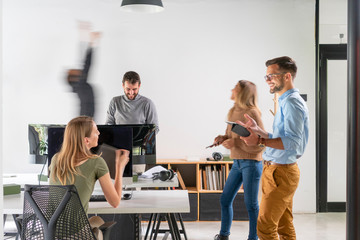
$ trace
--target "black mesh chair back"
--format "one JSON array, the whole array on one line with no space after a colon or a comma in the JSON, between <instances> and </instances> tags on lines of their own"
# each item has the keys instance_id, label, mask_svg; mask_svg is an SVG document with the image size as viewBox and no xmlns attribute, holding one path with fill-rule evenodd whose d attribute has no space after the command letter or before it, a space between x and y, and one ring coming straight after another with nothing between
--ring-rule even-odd
<instances>
[{"instance_id":1,"label":"black mesh chair back","mask_svg":"<svg viewBox=\"0 0 360 240\"><path fill-rule=\"evenodd\" d=\"M96 239L92 231L86 214L84 210L75 186L73 185L66 186L50 185L25 185L22 230L21 239L32 240L39 239L52 240L59 239L63 240L72 239L70 240L84 239L89 240Z\"/></svg>"}]
</instances>

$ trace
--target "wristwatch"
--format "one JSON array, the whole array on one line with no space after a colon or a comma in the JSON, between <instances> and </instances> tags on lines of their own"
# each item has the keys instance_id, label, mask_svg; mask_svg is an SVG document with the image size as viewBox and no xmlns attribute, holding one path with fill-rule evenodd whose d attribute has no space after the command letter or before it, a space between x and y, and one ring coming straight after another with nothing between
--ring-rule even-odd
<instances>
[{"instance_id":1,"label":"wristwatch","mask_svg":"<svg viewBox=\"0 0 360 240\"><path fill-rule=\"evenodd\" d=\"M259 135L258 142L258 146L263 148L266 147L265 143L265 139L260 137Z\"/></svg>"}]
</instances>

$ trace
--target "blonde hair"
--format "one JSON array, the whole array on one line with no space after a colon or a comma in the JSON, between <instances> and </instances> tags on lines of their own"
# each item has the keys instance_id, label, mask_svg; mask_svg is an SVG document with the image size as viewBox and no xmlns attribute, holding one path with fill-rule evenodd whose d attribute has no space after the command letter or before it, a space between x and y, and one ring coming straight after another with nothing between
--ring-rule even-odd
<instances>
[{"instance_id":1,"label":"blonde hair","mask_svg":"<svg viewBox=\"0 0 360 240\"><path fill-rule=\"evenodd\" d=\"M237 91L237 95L236 95L234 100L236 104L231 108L228 114L228 119L232 114L235 109L235 105L238 105L237 106L243 109L251 109L255 108L256 109L261 113L261 112L258 106L258 101L257 90L256 85L252 82L245 80L240 80L236 86Z\"/></svg>"},{"instance_id":2,"label":"blonde hair","mask_svg":"<svg viewBox=\"0 0 360 240\"><path fill-rule=\"evenodd\" d=\"M81 116L71 120L67 125L65 129L64 138L62 146L60 150L56 155L56 162L52 171L52 176L51 176L53 180L58 179L62 185L67 185L67 179L70 179L70 184L74 184L75 179L75 175L81 175L81 173L75 168L79 162L91 158L97 157L97 155L91 153L91 152L87 147L84 140L85 137L90 137L93 127L94 122L92 118L87 116Z\"/></svg>"}]
</instances>

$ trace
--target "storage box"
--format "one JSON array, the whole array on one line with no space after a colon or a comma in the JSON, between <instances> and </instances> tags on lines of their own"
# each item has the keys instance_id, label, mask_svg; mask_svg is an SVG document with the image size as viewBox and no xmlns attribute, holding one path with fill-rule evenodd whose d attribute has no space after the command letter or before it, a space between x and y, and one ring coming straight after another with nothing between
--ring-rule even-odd
<instances>
[{"instance_id":1,"label":"storage box","mask_svg":"<svg viewBox=\"0 0 360 240\"><path fill-rule=\"evenodd\" d=\"M220 201L221 193L200 193L200 213L199 220L204 221L215 221L213 220L220 221L221 219L221 210ZM242 193L238 193L235 198L234 200L233 207L233 220L248 220L248 216L246 208L244 201L244 194Z\"/></svg>"},{"instance_id":2,"label":"storage box","mask_svg":"<svg viewBox=\"0 0 360 240\"><path fill-rule=\"evenodd\" d=\"M4 184L3 187L3 193L4 195L19 194L21 190L20 187L20 185L16 184Z\"/></svg>"},{"instance_id":3,"label":"storage box","mask_svg":"<svg viewBox=\"0 0 360 240\"><path fill-rule=\"evenodd\" d=\"M190 209L190 213L181 213L182 217L184 221L196 221L198 218L198 210L197 212L198 206L198 198L197 193L189 193L189 199Z\"/></svg>"}]
</instances>

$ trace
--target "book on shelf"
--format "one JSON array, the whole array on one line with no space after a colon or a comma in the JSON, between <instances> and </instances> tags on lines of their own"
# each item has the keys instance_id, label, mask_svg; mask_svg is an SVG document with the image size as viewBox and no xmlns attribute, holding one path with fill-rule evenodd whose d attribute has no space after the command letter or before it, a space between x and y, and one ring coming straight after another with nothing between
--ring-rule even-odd
<instances>
[{"instance_id":1,"label":"book on shelf","mask_svg":"<svg viewBox=\"0 0 360 240\"><path fill-rule=\"evenodd\" d=\"M223 190L223 180L222 176L223 166L225 165L220 165L219 170L219 182L220 190Z\"/></svg>"},{"instance_id":2,"label":"book on shelf","mask_svg":"<svg viewBox=\"0 0 360 240\"><path fill-rule=\"evenodd\" d=\"M213 182L213 189L211 190L219 190L217 189L216 174L215 169L215 165L213 165L211 173L212 178Z\"/></svg>"},{"instance_id":3,"label":"book on shelf","mask_svg":"<svg viewBox=\"0 0 360 240\"><path fill-rule=\"evenodd\" d=\"M203 189L202 172L201 168L199 168L199 172L198 173L199 179L200 189Z\"/></svg>"},{"instance_id":4,"label":"book on shelf","mask_svg":"<svg viewBox=\"0 0 360 240\"><path fill-rule=\"evenodd\" d=\"M219 190L220 190L224 189L222 187L221 181L222 183L221 178L221 165L218 165L217 168L217 174L218 180Z\"/></svg>"},{"instance_id":5,"label":"book on shelf","mask_svg":"<svg viewBox=\"0 0 360 240\"><path fill-rule=\"evenodd\" d=\"M176 170L177 175L178 179L180 185L183 190L186 190L186 187L183 180L179 170Z\"/></svg>"},{"instance_id":6,"label":"book on shelf","mask_svg":"<svg viewBox=\"0 0 360 240\"><path fill-rule=\"evenodd\" d=\"M205 167L202 167L202 171L201 169L202 173L203 183L203 188L201 189L208 190L208 184L206 172Z\"/></svg>"},{"instance_id":7,"label":"book on shelf","mask_svg":"<svg viewBox=\"0 0 360 240\"><path fill-rule=\"evenodd\" d=\"M206 165L206 173L208 181L209 186L208 189L209 190L214 190L213 181L211 167L211 165Z\"/></svg>"},{"instance_id":8,"label":"book on shelf","mask_svg":"<svg viewBox=\"0 0 360 240\"><path fill-rule=\"evenodd\" d=\"M221 175L222 181L222 188L224 188L226 180L226 169L225 165L223 165L221 166L222 172L222 177Z\"/></svg>"},{"instance_id":9,"label":"book on shelf","mask_svg":"<svg viewBox=\"0 0 360 240\"><path fill-rule=\"evenodd\" d=\"M216 165L213 165L213 171L214 187L215 189L213 190L219 190L219 183L217 167Z\"/></svg>"}]
</instances>

